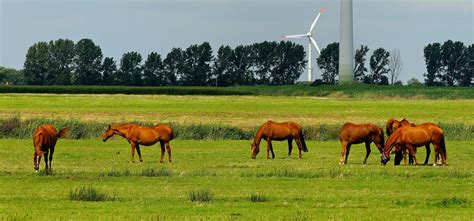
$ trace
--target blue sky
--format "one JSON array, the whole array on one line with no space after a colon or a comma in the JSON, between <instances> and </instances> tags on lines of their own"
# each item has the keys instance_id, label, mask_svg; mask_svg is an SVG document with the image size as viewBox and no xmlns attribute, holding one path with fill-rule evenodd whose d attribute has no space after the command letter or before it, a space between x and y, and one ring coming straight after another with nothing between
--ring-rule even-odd
<instances>
[{"instance_id":1,"label":"blue sky","mask_svg":"<svg viewBox=\"0 0 474 221\"><path fill-rule=\"evenodd\" d=\"M156 51L164 57L174 47L185 48L192 44L199 44L205 41L210 42L215 52L223 44L233 46L265 41L281 41L281 35L305 33L320 8L326 9L313 33L320 47L339 40L339 0L244 0L240 1L220 0L139 0L135 1L129 0L0 0L0 66L22 68L27 48L36 42L66 38L77 41L83 38L90 38L101 47L105 56L111 56L118 61L123 53L136 50L145 58L151 52ZM423 56L423 47L429 43L440 42L450 39L472 44L474 36L473 0L353 0L354 8L354 46L369 45L369 57L374 49L382 47L388 50L397 49L401 52L403 68L400 78L404 82L413 77L423 80L422 74L426 71ZM307 40L295 41L307 47ZM320 70L315 70L314 76L320 79ZM305 79L306 73L301 76Z\"/></svg>"}]
</instances>

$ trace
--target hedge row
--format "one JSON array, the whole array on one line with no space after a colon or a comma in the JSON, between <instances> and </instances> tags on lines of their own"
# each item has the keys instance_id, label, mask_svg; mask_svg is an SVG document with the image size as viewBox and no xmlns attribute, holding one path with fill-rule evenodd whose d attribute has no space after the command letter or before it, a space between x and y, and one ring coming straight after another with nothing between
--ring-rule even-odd
<instances>
[{"instance_id":1,"label":"hedge row","mask_svg":"<svg viewBox=\"0 0 474 221\"><path fill-rule=\"evenodd\" d=\"M363 98L380 98L391 97L441 99L474 99L474 87L438 87L416 86L399 86L365 85L360 84L348 85L332 85L310 86L306 84L299 84L297 85L269 86L247 86L225 87L191 87L177 86L155 87L104 86L16 86L12 85L8 86L0 86L0 93L41 93L64 94L153 94L176 95L263 95L272 96L276 95L283 96L299 96L340 97Z\"/></svg>"},{"instance_id":2,"label":"hedge row","mask_svg":"<svg viewBox=\"0 0 474 221\"><path fill-rule=\"evenodd\" d=\"M24 85L20 86L0 86L0 93L39 93L62 94L154 94L177 95L251 95L251 93L243 91L236 91L225 88L201 87L143 87L121 86L41 86Z\"/></svg>"},{"instance_id":3,"label":"hedge row","mask_svg":"<svg viewBox=\"0 0 474 221\"><path fill-rule=\"evenodd\" d=\"M69 139L98 139L107 127L107 123L97 122L83 122L78 120L46 119L37 119L21 120L17 117L0 119L0 138L9 138L30 139L34 131L39 125L46 124L52 124L59 128L66 127L70 128ZM249 128L243 128L231 126L196 124L186 125L182 125L171 123L177 139L183 139L202 140L200 139L217 140L227 139L236 140L252 140L258 128L257 127ZM306 139L323 141L330 140L337 140L340 125L324 125L308 126L304 127L303 132ZM451 140L472 140L474 137L474 125L454 124L444 124L440 123L446 135L446 139ZM132 122L147 126L154 125L150 122Z\"/></svg>"}]
</instances>

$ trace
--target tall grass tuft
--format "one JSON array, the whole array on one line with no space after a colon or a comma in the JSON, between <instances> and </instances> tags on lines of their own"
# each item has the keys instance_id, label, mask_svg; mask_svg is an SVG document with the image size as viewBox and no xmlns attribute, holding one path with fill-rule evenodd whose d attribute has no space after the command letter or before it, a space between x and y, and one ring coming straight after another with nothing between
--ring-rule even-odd
<instances>
[{"instance_id":1,"label":"tall grass tuft","mask_svg":"<svg viewBox=\"0 0 474 221\"><path fill-rule=\"evenodd\" d=\"M442 208L459 207L466 207L470 206L470 202L468 199L454 196L456 197L443 198L436 202L430 204L433 206Z\"/></svg>"},{"instance_id":2,"label":"tall grass tuft","mask_svg":"<svg viewBox=\"0 0 474 221\"><path fill-rule=\"evenodd\" d=\"M169 169L165 168L161 168L158 170L157 170L153 168L146 168L142 170L141 174L142 176L153 177L167 176L171 176L172 175L172 171Z\"/></svg>"},{"instance_id":3,"label":"tall grass tuft","mask_svg":"<svg viewBox=\"0 0 474 221\"><path fill-rule=\"evenodd\" d=\"M251 194L249 198L249 201L254 202L266 202L268 200L266 196L257 194Z\"/></svg>"},{"instance_id":4,"label":"tall grass tuft","mask_svg":"<svg viewBox=\"0 0 474 221\"><path fill-rule=\"evenodd\" d=\"M195 191L194 190L189 192L188 195L189 200L192 202L207 202L211 201L213 197L213 193L208 189L199 189Z\"/></svg>"},{"instance_id":5,"label":"tall grass tuft","mask_svg":"<svg viewBox=\"0 0 474 221\"><path fill-rule=\"evenodd\" d=\"M69 194L69 198L70 200L79 201L103 201L112 200L116 199L114 197L110 197L108 194L99 192L95 188L91 187L83 187L77 188L75 190L71 190Z\"/></svg>"},{"instance_id":6,"label":"tall grass tuft","mask_svg":"<svg viewBox=\"0 0 474 221\"><path fill-rule=\"evenodd\" d=\"M0 138L14 138L27 139L31 137L37 127L43 124L53 124L57 128L69 127L70 130L68 138L73 139L97 139L105 130L107 123L95 122L85 122L75 119L50 119L42 118L22 120L17 116L14 117L0 118ZM196 140L206 139L211 140L222 140L226 139L237 140L246 140L253 139L258 129L257 127L251 128L245 128L234 126L211 124L177 124L171 123L177 139ZM322 141L333 140L337 140L339 131L340 125L331 125L324 124L320 125L311 125L303 127L303 133L306 140L317 140ZM474 125L458 124L441 124L447 140L470 140L474 139ZM146 126L151 126L157 122L127 122L130 123L137 123Z\"/></svg>"},{"instance_id":7,"label":"tall grass tuft","mask_svg":"<svg viewBox=\"0 0 474 221\"><path fill-rule=\"evenodd\" d=\"M119 170L111 170L106 172L102 172L98 175L101 177L107 177L105 176L112 177L121 177L132 176L132 174L130 170L129 169L125 169L121 171Z\"/></svg>"}]
</instances>

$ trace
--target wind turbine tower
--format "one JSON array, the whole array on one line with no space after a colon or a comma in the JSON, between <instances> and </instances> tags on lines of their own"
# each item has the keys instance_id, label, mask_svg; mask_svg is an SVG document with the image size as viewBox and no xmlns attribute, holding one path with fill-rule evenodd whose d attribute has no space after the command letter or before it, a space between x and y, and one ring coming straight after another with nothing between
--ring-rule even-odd
<instances>
[{"instance_id":1,"label":"wind turbine tower","mask_svg":"<svg viewBox=\"0 0 474 221\"><path fill-rule=\"evenodd\" d=\"M350 83L354 81L353 65L354 61L353 46L353 5L352 0L341 0L340 21L340 33L339 56L339 83Z\"/></svg>"},{"instance_id":2,"label":"wind turbine tower","mask_svg":"<svg viewBox=\"0 0 474 221\"><path fill-rule=\"evenodd\" d=\"M281 36L284 38L293 38L298 39L307 37L309 42L308 45L308 59L307 57L308 66L307 71L308 69L308 81L312 82L312 69L313 71L312 62L312 58L311 54L312 48L313 46L317 51L319 55L320 53L320 49L317 44L314 38L313 37L312 32L314 29L320 17L324 10L322 9L321 9L311 25L309 31L305 34L291 35Z\"/></svg>"}]
</instances>

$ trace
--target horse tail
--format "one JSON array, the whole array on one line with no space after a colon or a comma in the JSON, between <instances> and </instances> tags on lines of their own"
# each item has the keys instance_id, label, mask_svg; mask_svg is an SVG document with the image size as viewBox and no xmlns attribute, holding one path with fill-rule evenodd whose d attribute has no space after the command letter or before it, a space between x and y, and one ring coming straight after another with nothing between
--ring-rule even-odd
<instances>
[{"instance_id":1,"label":"horse tail","mask_svg":"<svg viewBox=\"0 0 474 221\"><path fill-rule=\"evenodd\" d=\"M445 156L446 156L446 148L444 135L442 132L441 135L440 143L439 145Z\"/></svg>"},{"instance_id":2,"label":"horse tail","mask_svg":"<svg viewBox=\"0 0 474 221\"><path fill-rule=\"evenodd\" d=\"M170 127L170 140L174 139L175 137L173 129Z\"/></svg>"},{"instance_id":3,"label":"horse tail","mask_svg":"<svg viewBox=\"0 0 474 221\"><path fill-rule=\"evenodd\" d=\"M59 129L61 130L57 133L57 137L59 138L63 138L67 136L69 132L69 128L65 127L67 128L65 128Z\"/></svg>"},{"instance_id":4,"label":"horse tail","mask_svg":"<svg viewBox=\"0 0 474 221\"><path fill-rule=\"evenodd\" d=\"M300 132L300 138L302 146L302 150L305 152L309 152L308 151L305 141L304 136L302 132L302 129Z\"/></svg>"},{"instance_id":5,"label":"horse tail","mask_svg":"<svg viewBox=\"0 0 474 221\"><path fill-rule=\"evenodd\" d=\"M380 132L379 130L380 135L379 136L381 137L379 137L382 148L382 150L385 144L384 135L383 129L381 128L379 128Z\"/></svg>"}]
</instances>

